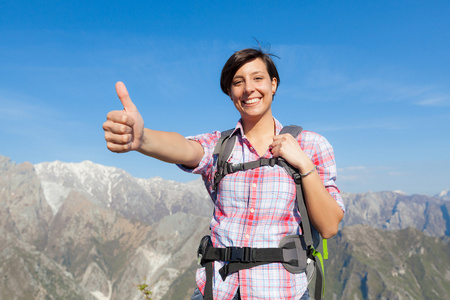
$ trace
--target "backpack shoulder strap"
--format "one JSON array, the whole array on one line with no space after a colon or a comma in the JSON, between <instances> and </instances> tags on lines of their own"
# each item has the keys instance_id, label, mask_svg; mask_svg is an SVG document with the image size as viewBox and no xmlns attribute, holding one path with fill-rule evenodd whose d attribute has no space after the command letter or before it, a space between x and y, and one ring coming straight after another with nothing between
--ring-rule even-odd
<instances>
[{"instance_id":1,"label":"backpack shoulder strap","mask_svg":"<svg viewBox=\"0 0 450 300\"><path fill-rule=\"evenodd\" d=\"M316 299L321 299L324 292L324 272L323 259L327 259L328 257L326 240L323 239L318 232L310 222L303 194L302 185L302 179L299 171L286 162L283 158L278 164L284 167L287 172L292 176L296 184L297 203L302 220L301 224L302 228L304 241L308 248L312 250L311 254L314 259L314 263L310 265L314 267L317 272L306 272L312 274L316 273L316 281L314 294ZM283 128L280 134L288 133L292 134L296 139L301 132L302 128L294 125L290 125ZM308 277L308 283L312 279ZM321 252L323 252L323 258Z\"/></svg>"},{"instance_id":2,"label":"backpack shoulder strap","mask_svg":"<svg viewBox=\"0 0 450 300\"><path fill-rule=\"evenodd\" d=\"M226 146L227 142L234 130L235 129L228 129L230 130L223 131L222 130L221 135L214 149L213 155L219 155L219 153L222 157L222 154L225 149L225 144ZM232 152L233 149L232 148L230 152Z\"/></svg>"},{"instance_id":3,"label":"backpack shoulder strap","mask_svg":"<svg viewBox=\"0 0 450 300\"><path fill-rule=\"evenodd\" d=\"M280 130L280 134L290 133L294 138L297 138L303 130L301 126L294 125L291 125L283 127L281 131Z\"/></svg>"},{"instance_id":4,"label":"backpack shoulder strap","mask_svg":"<svg viewBox=\"0 0 450 300\"><path fill-rule=\"evenodd\" d=\"M283 159L279 158L277 163L286 170L289 175L293 177L296 185L296 190L298 207L300 214L302 217L302 230L306 245L314 247L316 249L320 246L321 238L317 231L310 222L303 194L302 183L301 184L302 179L299 171L288 163ZM291 133L296 139L302 131L302 127L294 125L289 125L291 126L286 126L281 130L280 134Z\"/></svg>"},{"instance_id":5,"label":"backpack shoulder strap","mask_svg":"<svg viewBox=\"0 0 450 300\"><path fill-rule=\"evenodd\" d=\"M213 188L215 191L221 179L225 176L224 171L225 166L233 151L236 144L236 135L233 135L234 129L228 129L230 130L223 131L216 145L214 150L213 155L217 155L217 159L216 162L217 166L217 170L214 176Z\"/></svg>"}]
</instances>

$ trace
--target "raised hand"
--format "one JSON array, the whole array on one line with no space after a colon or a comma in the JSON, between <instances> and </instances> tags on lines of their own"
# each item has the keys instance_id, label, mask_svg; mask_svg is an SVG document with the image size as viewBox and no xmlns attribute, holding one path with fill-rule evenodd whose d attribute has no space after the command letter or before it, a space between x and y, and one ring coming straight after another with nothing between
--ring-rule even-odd
<instances>
[{"instance_id":1,"label":"raised hand","mask_svg":"<svg viewBox=\"0 0 450 300\"><path fill-rule=\"evenodd\" d=\"M305 169L311 168L314 166L308 156L304 153L299 144L297 140L290 134L283 134L281 135L275 135L272 143L269 147L274 157L282 157L289 163L296 168L302 172Z\"/></svg>"},{"instance_id":2,"label":"raised hand","mask_svg":"<svg viewBox=\"0 0 450 300\"><path fill-rule=\"evenodd\" d=\"M107 121L102 125L105 132L105 139L107 143L107 147L111 152L121 153L133 150L137 150L141 147L144 133L144 121L136 107L131 100L125 85L121 82L117 82L115 87L118 96L123 106L124 110L118 111L112 111L107 114Z\"/></svg>"}]
</instances>

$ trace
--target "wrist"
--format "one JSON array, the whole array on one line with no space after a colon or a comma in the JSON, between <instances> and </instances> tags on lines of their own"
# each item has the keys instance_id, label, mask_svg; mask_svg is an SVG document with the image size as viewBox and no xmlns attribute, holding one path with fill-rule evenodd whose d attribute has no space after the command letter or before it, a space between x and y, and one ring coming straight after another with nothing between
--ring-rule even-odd
<instances>
[{"instance_id":1,"label":"wrist","mask_svg":"<svg viewBox=\"0 0 450 300\"><path fill-rule=\"evenodd\" d=\"M305 173L300 173L300 175L302 178L306 177L315 171L316 171L317 167L315 164L314 164L313 168L308 171Z\"/></svg>"},{"instance_id":2,"label":"wrist","mask_svg":"<svg viewBox=\"0 0 450 300\"><path fill-rule=\"evenodd\" d=\"M306 154L298 161L296 167L302 175L308 172L316 166Z\"/></svg>"},{"instance_id":3,"label":"wrist","mask_svg":"<svg viewBox=\"0 0 450 300\"><path fill-rule=\"evenodd\" d=\"M150 148L149 150L149 145L151 138L150 136L149 138L149 129L145 128L144 129L139 137L137 137L138 141L138 146L136 150L137 151L141 153L145 153L151 150Z\"/></svg>"}]
</instances>

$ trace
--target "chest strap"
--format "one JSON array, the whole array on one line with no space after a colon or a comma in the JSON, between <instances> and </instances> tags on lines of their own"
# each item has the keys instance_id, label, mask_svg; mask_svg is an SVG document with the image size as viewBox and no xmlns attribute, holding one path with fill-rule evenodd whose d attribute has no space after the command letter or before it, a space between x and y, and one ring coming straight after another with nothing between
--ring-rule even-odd
<instances>
[{"instance_id":1,"label":"chest strap","mask_svg":"<svg viewBox=\"0 0 450 300\"><path fill-rule=\"evenodd\" d=\"M240 171L250 170L264 166L270 166L272 167L278 164L278 158L262 158L258 160L249 162L234 164L224 161L219 165L218 164L218 169L214 177L214 189L216 190L220 181L227 175L233 173Z\"/></svg>"}]
</instances>

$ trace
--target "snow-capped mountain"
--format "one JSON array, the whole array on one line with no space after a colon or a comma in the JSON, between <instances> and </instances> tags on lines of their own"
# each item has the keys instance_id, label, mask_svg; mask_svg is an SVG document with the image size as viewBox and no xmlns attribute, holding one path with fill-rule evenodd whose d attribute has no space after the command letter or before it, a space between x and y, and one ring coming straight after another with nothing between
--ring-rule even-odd
<instances>
[{"instance_id":1,"label":"snow-capped mountain","mask_svg":"<svg viewBox=\"0 0 450 300\"><path fill-rule=\"evenodd\" d=\"M435 197L437 197L443 200L450 201L450 189L446 189L435 195Z\"/></svg>"},{"instance_id":2,"label":"snow-capped mountain","mask_svg":"<svg viewBox=\"0 0 450 300\"><path fill-rule=\"evenodd\" d=\"M156 222L166 215L182 211L196 215L210 216L212 212L212 206L209 200L209 196L204 188L202 188L203 183L199 180L185 184L172 181L167 181L157 177L148 179L135 178L123 170L105 166L86 161L79 163L65 163L57 161L35 164L36 173L41 182L44 194L55 215L70 192L75 191L83 195L94 204L104 208L110 208L119 212L127 218L140 220L148 224Z\"/></svg>"}]
</instances>

